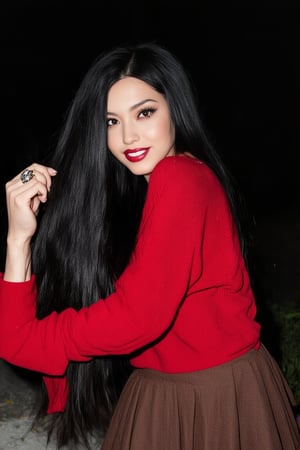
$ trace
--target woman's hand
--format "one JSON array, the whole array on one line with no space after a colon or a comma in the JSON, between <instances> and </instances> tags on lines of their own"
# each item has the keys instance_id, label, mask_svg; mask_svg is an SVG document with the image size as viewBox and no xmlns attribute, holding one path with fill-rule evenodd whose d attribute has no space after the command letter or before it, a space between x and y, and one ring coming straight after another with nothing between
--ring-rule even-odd
<instances>
[{"instance_id":1,"label":"woman's hand","mask_svg":"<svg viewBox=\"0 0 300 450\"><path fill-rule=\"evenodd\" d=\"M8 239L18 241L29 241L35 232L37 223L36 218L41 201L44 204L47 200L47 196L51 186L51 177L57 173L54 169L38 164L33 164L25 170L32 172L32 178L27 181L22 182L21 177L24 171L18 175L6 184L6 194L8 218Z\"/></svg>"},{"instance_id":2,"label":"woman's hand","mask_svg":"<svg viewBox=\"0 0 300 450\"><path fill-rule=\"evenodd\" d=\"M36 217L38 213L40 204L47 202L47 197L51 187L51 177L56 175L56 171L53 168L34 163L10 181L6 183L6 195L8 219L7 251L6 266L4 279L11 281L24 281L30 277L30 241L36 230L37 224Z\"/></svg>"}]
</instances>

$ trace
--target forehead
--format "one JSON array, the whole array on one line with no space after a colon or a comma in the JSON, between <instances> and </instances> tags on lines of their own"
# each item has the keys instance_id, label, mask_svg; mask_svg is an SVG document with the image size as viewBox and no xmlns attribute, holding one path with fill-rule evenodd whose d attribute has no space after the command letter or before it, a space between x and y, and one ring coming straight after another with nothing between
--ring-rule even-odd
<instances>
[{"instance_id":1,"label":"forehead","mask_svg":"<svg viewBox=\"0 0 300 450\"><path fill-rule=\"evenodd\" d=\"M136 78L132 77L126 77L114 83L108 92L108 97L107 101L108 105L108 110L111 111L126 105L128 107L132 106L146 99L151 99L157 101L163 100L163 96L157 92L154 88L145 82Z\"/></svg>"}]
</instances>

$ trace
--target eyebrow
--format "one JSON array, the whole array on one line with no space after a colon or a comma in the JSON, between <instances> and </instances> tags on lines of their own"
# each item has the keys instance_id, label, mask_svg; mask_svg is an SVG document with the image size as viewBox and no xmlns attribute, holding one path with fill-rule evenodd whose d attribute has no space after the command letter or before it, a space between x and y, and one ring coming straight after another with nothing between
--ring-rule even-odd
<instances>
[{"instance_id":1,"label":"eyebrow","mask_svg":"<svg viewBox=\"0 0 300 450\"><path fill-rule=\"evenodd\" d=\"M156 102L157 104L157 100L151 99L152 98L148 98L146 99L141 101L137 103L130 107L130 111L132 111L146 103L150 101L152 102ZM107 111L106 115L118 115L115 113L111 112Z\"/></svg>"}]
</instances>

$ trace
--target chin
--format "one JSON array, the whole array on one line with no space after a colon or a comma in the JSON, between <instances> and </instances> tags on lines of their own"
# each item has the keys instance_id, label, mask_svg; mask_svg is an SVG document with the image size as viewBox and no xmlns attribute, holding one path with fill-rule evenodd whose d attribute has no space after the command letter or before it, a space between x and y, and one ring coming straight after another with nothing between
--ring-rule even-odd
<instances>
[{"instance_id":1,"label":"chin","mask_svg":"<svg viewBox=\"0 0 300 450\"><path fill-rule=\"evenodd\" d=\"M137 163L136 166L130 166L129 169L133 174L143 176L149 176L154 169L156 165L159 162L155 162L157 163L147 164Z\"/></svg>"}]
</instances>

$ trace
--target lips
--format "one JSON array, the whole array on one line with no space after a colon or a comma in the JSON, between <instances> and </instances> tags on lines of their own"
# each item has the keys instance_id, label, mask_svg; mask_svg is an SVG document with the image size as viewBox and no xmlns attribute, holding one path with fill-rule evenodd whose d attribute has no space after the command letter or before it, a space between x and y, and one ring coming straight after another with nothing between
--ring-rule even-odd
<instances>
[{"instance_id":1,"label":"lips","mask_svg":"<svg viewBox=\"0 0 300 450\"><path fill-rule=\"evenodd\" d=\"M129 149L124 152L125 156L129 162L138 162L144 159L148 153L150 147L146 148L143 148Z\"/></svg>"}]
</instances>

